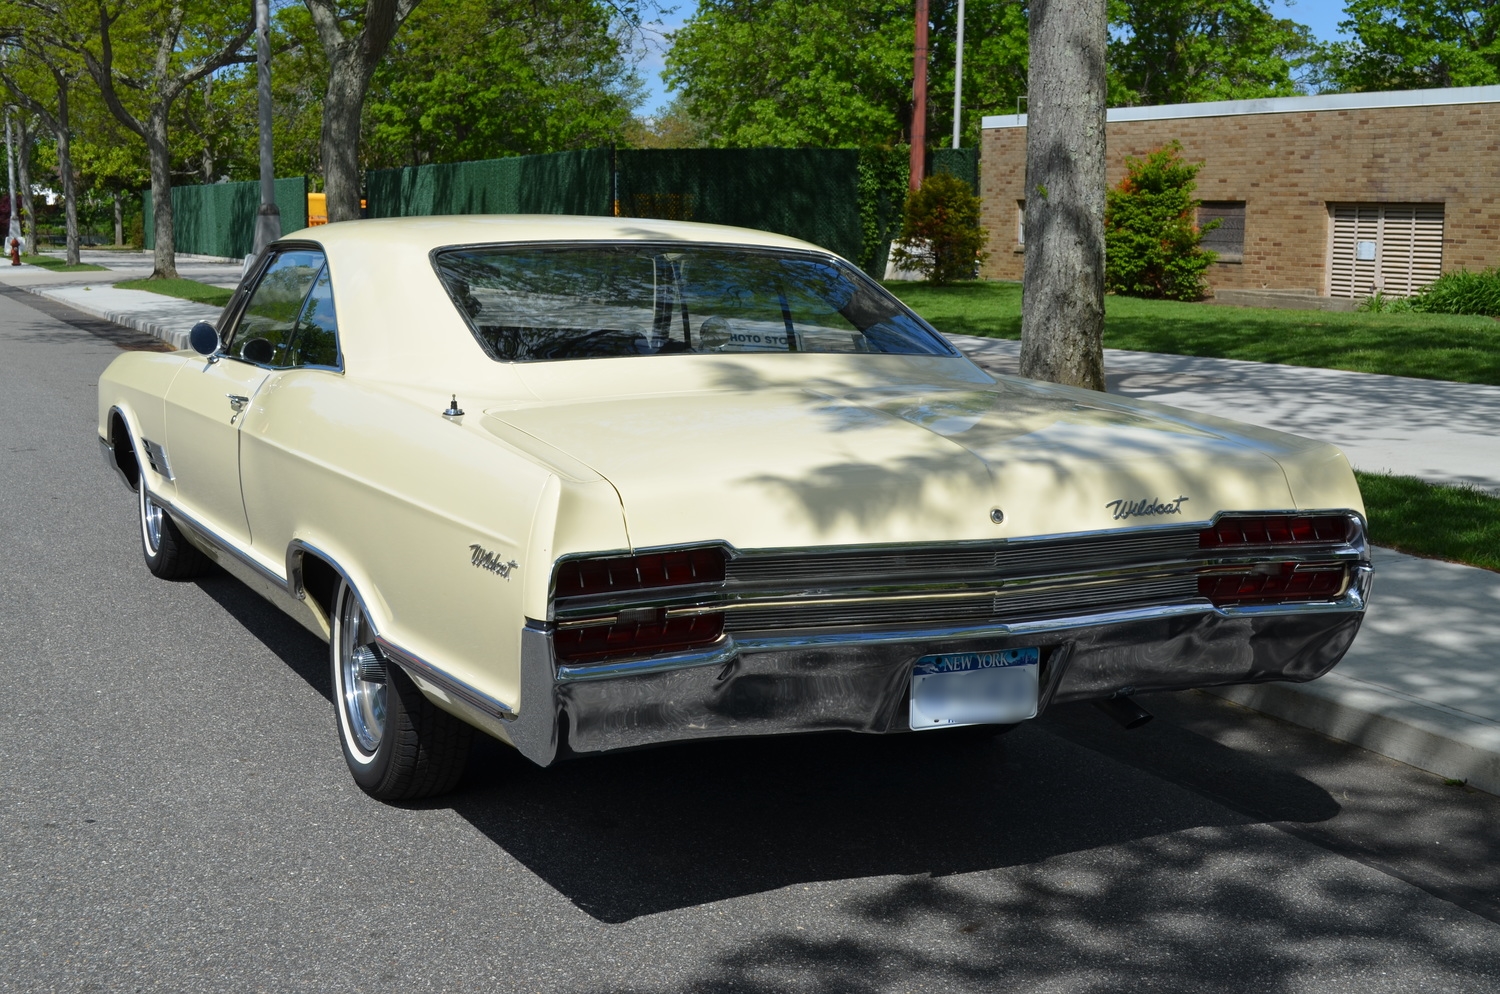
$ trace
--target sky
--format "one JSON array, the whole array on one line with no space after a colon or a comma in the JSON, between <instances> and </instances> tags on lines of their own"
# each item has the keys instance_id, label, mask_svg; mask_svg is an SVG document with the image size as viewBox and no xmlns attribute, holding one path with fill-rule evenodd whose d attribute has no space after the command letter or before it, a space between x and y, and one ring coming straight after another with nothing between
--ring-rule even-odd
<instances>
[{"instance_id":1,"label":"sky","mask_svg":"<svg viewBox=\"0 0 1500 994\"><path fill-rule=\"evenodd\" d=\"M664 66L663 53L666 46L659 33L679 27L696 10L696 0L678 0L675 9L647 27L654 28L656 35L655 43L649 46L639 66L639 71L645 86L645 98L640 107L640 113L647 115L667 104L670 98L660 75ZM1337 24L1344 18L1344 3L1340 0L1270 0L1269 8L1275 16L1290 18L1308 26L1319 41L1331 41L1341 37Z\"/></svg>"}]
</instances>

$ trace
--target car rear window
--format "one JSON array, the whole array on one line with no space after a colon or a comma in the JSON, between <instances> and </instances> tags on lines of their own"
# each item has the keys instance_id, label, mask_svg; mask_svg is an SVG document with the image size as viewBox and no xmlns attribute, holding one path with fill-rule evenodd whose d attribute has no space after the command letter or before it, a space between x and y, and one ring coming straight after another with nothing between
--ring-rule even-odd
<instances>
[{"instance_id":1,"label":"car rear window","mask_svg":"<svg viewBox=\"0 0 1500 994\"><path fill-rule=\"evenodd\" d=\"M603 243L586 245L471 247L442 250L434 256L437 270L452 299L486 352L499 362L692 353L884 353L955 355L945 340L886 291L853 268L827 256L685 244Z\"/></svg>"}]
</instances>

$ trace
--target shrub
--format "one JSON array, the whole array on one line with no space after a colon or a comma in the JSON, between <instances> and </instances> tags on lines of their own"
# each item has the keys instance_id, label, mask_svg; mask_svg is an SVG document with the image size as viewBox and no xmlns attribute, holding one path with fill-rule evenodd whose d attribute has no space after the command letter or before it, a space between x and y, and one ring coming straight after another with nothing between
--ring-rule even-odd
<instances>
[{"instance_id":1,"label":"shrub","mask_svg":"<svg viewBox=\"0 0 1500 994\"><path fill-rule=\"evenodd\" d=\"M908 195L900 244L893 250L897 266L919 270L927 280L938 285L974 277L977 264L984 258L985 230L979 225L980 199L964 181L948 173L934 173L926 178L919 189Z\"/></svg>"},{"instance_id":2,"label":"shrub","mask_svg":"<svg viewBox=\"0 0 1500 994\"><path fill-rule=\"evenodd\" d=\"M145 241L144 222L144 213L137 213L130 217L126 225L125 240L129 247L139 250L144 248Z\"/></svg>"},{"instance_id":3,"label":"shrub","mask_svg":"<svg viewBox=\"0 0 1500 994\"><path fill-rule=\"evenodd\" d=\"M1437 313L1500 316L1500 270L1492 268L1478 272L1459 270L1444 274L1410 298L1411 310L1429 313Z\"/></svg>"},{"instance_id":4,"label":"shrub","mask_svg":"<svg viewBox=\"0 0 1500 994\"><path fill-rule=\"evenodd\" d=\"M1195 177L1202 164L1182 161L1180 144L1174 141L1141 159L1126 159L1128 174L1115 189L1107 191L1105 224L1106 290L1111 293L1159 299L1198 300L1204 296L1208 286L1204 274L1217 256L1199 246L1203 232L1217 226L1217 221L1200 230L1196 223Z\"/></svg>"}]
</instances>

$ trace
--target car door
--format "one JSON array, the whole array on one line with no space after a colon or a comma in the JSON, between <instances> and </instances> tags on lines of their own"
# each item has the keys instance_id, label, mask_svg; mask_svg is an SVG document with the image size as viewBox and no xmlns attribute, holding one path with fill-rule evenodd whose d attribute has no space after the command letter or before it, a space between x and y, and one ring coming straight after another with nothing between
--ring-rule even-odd
<instances>
[{"instance_id":1,"label":"car door","mask_svg":"<svg viewBox=\"0 0 1500 994\"><path fill-rule=\"evenodd\" d=\"M240 430L252 400L279 371L297 364L296 332L306 304L325 266L322 252L315 249L294 248L278 251L264 268L216 356L188 363L173 380L166 397L165 422L169 455L177 486L177 501L183 510L223 537L247 547L251 537L240 484Z\"/></svg>"}]
</instances>

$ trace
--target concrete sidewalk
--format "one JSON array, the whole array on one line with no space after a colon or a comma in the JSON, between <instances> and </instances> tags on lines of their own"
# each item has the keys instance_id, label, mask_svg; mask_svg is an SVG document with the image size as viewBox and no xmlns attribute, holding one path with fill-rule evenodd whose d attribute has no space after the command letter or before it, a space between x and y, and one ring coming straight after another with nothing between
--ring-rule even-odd
<instances>
[{"instance_id":1,"label":"concrete sidewalk","mask_svg":"<svg viewBox=\"0 0 1500 994\"><path fill-rule=\"evenodd\" d=\"M1375 592L1362 630L1348 656L1332 674L1310 684L1272 684L1214 690L1215 694L1431 772L1500 794L1500 574L1376 549ZM1219 415L1335 442L1360 470L1391 471L1445 484L1467 483L1500 492L1500 388L1268 364L1106 350L1110 392ZM107 284L126 277L116 274L64 274L70 276L108 276L107 280L20 279L0 269L0 279L185 348L188 329L198 320L217 321L218 309L142 291L117 290ZM1020 342L954 335L951 340L981 365L995 372L1015 373ZM222 282L226 267L205 263L195 279Z\"/></svg>"}]
</instances>

